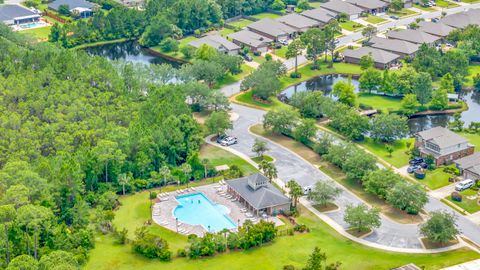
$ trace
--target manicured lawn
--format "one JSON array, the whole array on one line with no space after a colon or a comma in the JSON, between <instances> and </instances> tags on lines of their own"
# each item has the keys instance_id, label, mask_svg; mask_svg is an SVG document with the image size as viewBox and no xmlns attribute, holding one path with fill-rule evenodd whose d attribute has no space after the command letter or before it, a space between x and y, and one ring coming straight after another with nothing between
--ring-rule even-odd
<instances>
[{"instance_id":1,"label":"manicured lawn","mask_svg":"<svg viewBox=\"0 0 480 270\"><path fill-rule=\"evenodd\" d=\"M285 58L286 58L287 46L283 46L283 47L279 49L276 49L274 50L274 54L280 57Z\"/></svg>"},{"instance_id":2,"label":"manicured lawn","mask_svg":"<svg viewBox=\"0 0 480 270\"><path fill-rule=\"evenodd\" d=\"M462 2L469 3L475 3L480 2L480 0L461 0Z\"/></svg>"},{"instance_id":3,"label":"manicured lawn","mask_svg":"<svg viewBox=\"0 0 480 270\"><path fill-rule=\"evenodd\" d=\"M388 21L387 20L377 16L370 15L369 14L367 18L362 18L366 21L373 24L378 24L384 22Z\"/></svg>"},{"instance_id":4,"label":"manicured lawn","mask_svg":"<svg viewBox=\"0 0 480 270\"><path fill-rule=\"evenodd\" d=\"M241 80L246 76L250 74L250 73L255 69L245 64L242 64L241 66L242 72L238 74L233 75L229 74L227 75L223 78L218 81L215 86L216 88L220 88L226 85L228 85L236 82Z\"/></svg>"},{"instance_id":5,"label":"manicured lawn","mask_svg":"<svg viewBox=\"0 0 480 270\"><path fill-rule=\"evenodd\" d=\"M203 159L205 158L209 160L210 166L229 165L228 166L236 165L247 175L258 172L256 168L249 163L243 159L219 147L216 147L208 144L204 144L201 148L200 153L200 158Z\"/></svg>"},{"instance_id":6,"label":"manicured lawn","mask_svg":"<svg viewBox=\"0 0 480 270\"><path fill-rule=\"evenodd\" d=\"M273 158L272 157L267 155L264 155L260 157L253 157L252 160L257 163L259 163L263 161L264 160L268 162L272 162L273 160Z\"/></svg>"},{"instance_id":7,"label":"manicured lawn","mask_svg":"<svg viewBox=\"0 0 480 270\"><path fill-rule=\"evenodd\" d=\"M449 8L458 7L459 5L455 3L453 3L449 1L443 0L437 0L435 1L437 6L443 8Z\"/></svg>"},{"instance_id":8,"label":"manicured lawn","mask_svg":"<svg viewBox=\"0 0 480 270\"><path fill-rule=\"evenodd\" d=\"M410 155L409 157L407 146L407 142L411 143L412 148L414 143L414 138L407 138L398 140L391 144L387 144L380 142L374 140L370 138L366 138L365 140L358 143L373 153L386 161L394 166L398 168L408 165ZM386 145L390 145L393 149L391 156L386 150Z\"/></svg>"},{"instance_id":9,"label":"manicured lawn","mask_svg":"<svg viewBox=\"0 0 480 270\"><path fill-rule=\"evenodd\" d=\"M282 16L277 14L266 12L262 12L264 13L261 13L251 16L252 17L259 19L269 18L273 19L281 17Z\"/></svg>"},{"instance_id":10,"label":"manicured lawn","mask_svg":"<svg viewBox=\"0 0 480 270\"><path fill-rule=\"evenodd\" d=\"M24 30L20 32L20 33L33 36L34 37L40 41L47 41L49 37L51 27L49 26L45 27L39 28Z\"/></svg>"},{"instance_id":11,"label":"manicured lawn","mask_svg":"<svg viewBox=\"0 0 480 270\"><path fill-rule=\"evenodd\" d=\"M421 183L426 185L427 186L432 190L440 188L445 186L451 184L448 180L452 175L443 171L443 169L446 167L442 166L432 171L428 170L426 171L426 175L425 179L419 180L421 179L416 179L413 175L411 176ZM456 165L449 165L449 167L452 166L454 167Z\"/></svg>"},{"instance_id":12,"label":"manicured lawn","mask_svg":"<svg viewBox=\"0 0 480 270\"><path fill-rule=\"evenodd\" d=\"M321 247L322 251L326 253L329 263L340 261L343 269L365 270L370 269L388 269L409 263L413 263L426 269L438 269L448 266L480 258L480 255L470 250L465 249L437 254L404 254L382 251L357 244L340 235L306 209L301 208L301 216L296 220L300 223L307 225L310 229L310 233L299 234L277 238L273 243L244 252L236 251L209 258L193 260L184 258L176 258L166 263L148 259L133 253L130 245L119 245L114 243L111 236L97 236L95 248L89 254L89 260L83 269L90 270L128 270L132 269L141 270L191 270L198 269L221 270L227 269L234 270L250 269L275 270L282 269L283 265L292 264L298 267L302 267L315 246ZM148 195L147 192L121 198L122 205L116 213L114 222L116 226L128 228L132 232L150 218ZM151 225L149 230L167 240L173 253L187 244L185 237L164 229L157 225Z\"/></svg>"},{"instance_id":13,"label":"manicured lawn","mask_svg":"<svg viewBox=\"0 0 480 270\"><path fill-rule=\"evenodd\" d=\"M418 13L412 10L411 10L404 8L402 10L398 11L389 10L387 11L387 15L393 15L401 17L405 17L414 15Z\"/></svg>"},{"instance_id":14,"label":"manicured lawn","mask_svg":"<svg viewBox=\"0 0 480 270\"><path fill-rule=\"evenodd\" d=\"M320 2L309 2L309 5L313 8L319 8L320 7L322 3Z\"/></svg>"},{"instance_id":15,"label":"manicured lawn","mask_svg":"<svg viewBox=\"0 0 480 270\"><path fill-rule=\"evenodd\" d=\"M242 103L247 106L251 106L257 108L267 110L273 109L277 109L281 107L283 107L290 106L281 102L275 97L271 97L270 99L270 103L261 102L254 99L251 91L247 91L245 92L240 94L236 96L235 97L235 101Z\"/></svg>"},{"instance_id":16,"label":"manicured lawn","mask_svg":"<svg viewBox=\"0 0 480 270\"><path fill-rule=\"evenodd\" d=\"M478 198L473 198L473 196L477 195L477 191L471 190L473 189L469 189L461 192L460 193L462 196L462 200L461 202L453 201L451 197L452 196L447 196L446 199L472 214L473 213L480 211L480 206L478 203ZM472 198L473 199L468 199L469 196L472 196Z\"/></svg>"},{"instance_id":17,"label":"manicured lawn","mask_svg":"<svg viewBox=\"0 0 480 270\"><path fill-rule=\"evenodd\" d=\"M342 28L348 31L355 32L360 30L365 27L361 24L357 23L353 21L347 21L345 22L341 22L340 25Z\"/></svg>"},{"instance_id":18,"label":"manicured lawn","mask_svg":"<svg viewBox=\"0 0 480 270\"><path fill-rule=\"evenodd\" d=\"M468 72L469 74L466 78L467 80L465 84L466 86L473 87L473 77L480 73L480 65L477 65L473 64L468 67Z\"/></svg>"},{"instance_id":19,"label":"manicured lawn","mask_svg":"<svg viewBox=\"0 0 480 270\"><path fill-rule=\"evenodd\" d=\"M420 9L424 11L431 12L436 10L432 7L427 7L420 4L414 4L413 6L416 8Z\"/></svg>"},{"instance_id":20,"label":"manicured lawn","mask_svg":"<svg viewBox=\"0 0 480 270\"><path fill-rule=\"evenodd\" d=\"M230 34L234 33L235 31L234 29L224 28L223 29L219 31L219 34L224 37L225 37Z\"/></svg>"},{"instance_id":21,"label":"manicured lawn","mask_svg":"<svg viewBox=\"0 0 480 270\"><path fill-rule=\"evenodd\" d=\"M176 52L166 52L162 51L159 45L149 48L151 49L170 56L177 58L184 59L184 56L182 52L181 53L181 48L185 46L189 46L188 43L197 39L195 36L192 35L188 36L187 36L179 40L179 50Z\"/></svg>"},{"instance_id":22,"label":"manicured lawn","mask_svg":"<svg viewBox=\"0 0 480 270\"><path fill-rule=\"evenodd\" d=\"M241 19L236 21L230 22L227 24L231 25L235 27L242 28L243 28L247 26L252 23L254 22L246 19Z\"/></svg>"},{"instance_id":23,"label":"manicured lawn","mask_svg":"<svg viewBox=\"0 0 480 270\"><path fill-rule=\"evenodd\" d=\"M401 108L401 98L397 98L393 97L377 95L365 93L362 93L358 95L358 102L365 105L369 106L375 109L387 112L399 111Z\"/></svg>"},{"instance_id":24,"label":"manicured lawn","mask_svg":"<svg viewBox=\"0 0 480 270\"><path fill-rule=\"evenodd\" d=\"M468 138L469 142L477 147L476 148L475 150L478 151L476 152L480 151L480 134L473 134L465 132L460 132L459 134L467 138Z\"/></svg>"}]
</instances>

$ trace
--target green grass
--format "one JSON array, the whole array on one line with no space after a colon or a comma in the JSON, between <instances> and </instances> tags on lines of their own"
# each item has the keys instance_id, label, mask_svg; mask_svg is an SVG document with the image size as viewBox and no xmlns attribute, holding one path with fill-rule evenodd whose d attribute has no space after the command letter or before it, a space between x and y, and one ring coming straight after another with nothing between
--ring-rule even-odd
<instances>
[{"instance_id":1,"label":"green grass","mask_svg":"<svg viewBox=\"0 0 480 270\"><path fill-rule=\"evenodd\" d=\"M401 17L405 17L412 16L418 14L418 13L412 10L411 10L404 8L398 11L389 10L387 11L387 15L393 15Z\"/></svg>"},{"instance_id":2,"label":"green grass","mask_svg":"<svg viewBox=\"0 0 480 270\"><path fill-rule=\"evenodd\" d=\"M309 5L313 8L319 8L320 7L322 3L320 2L309 2Z\"/></svg>"},{"instance_id":3,"label":"green grass","mask_svg":"<svg viewBox=\"0 0 480 270\"><path fill-rule=\"evenodd\" d=\"M378 95L365 93L362 93L358 95L358 103L366 105L378 110L385 112L390 112L399 111L401 108L401 98L397 98L393 97L385 96Z\"/></svg>"},{"instance_id":4,"label":"green grass","mask_svg":"<svg viewBox=\"0 0 480 270\"><path fill-rule=\"evenodd\" d=\"M34 37L40 41L47 41L49 37L51 27L49 26L45 27L38 28L20 31L20 33L33 36Z\"/></svg>"},{"instance_id":5,"label":"green grass","mask_svg":"<svg viewBox=\"0 0 480 270\"><path fill-rule=\"evenodd\" d=\"M151 49L159 52L176 58L183 59L185 60L185 58L182 52L181 53L181 48L185 46L189 46L188 43L197 39L195 36L192 35L188 36L187 36L179 40L179 50L176 52L163 52L159 45L149 48Z\"/></svg>"},{"instance_id":6,"label":"green grass","mask_svg":"<svg viewBox=\"0 0 480 270\"><path fill-rule=\"evenodd\" d=\"M283 47L279 49L275 49L274 52L274 54L282 58L286 58L287 46L283 46Z\"/></svg>"},{"instance_id":7,"label":"green grass","mask_svg":"<svg viewBox=\"0 0 480 270\"><path fill-rule=\"evenodd\" d=\"M205 158L209 160L210 166L229 165L228 166L236 165L247 175L258 172L256 168L249 163L243 159L219 147L214 146L207 144L202 146L200 153L200 158L203 159Z\"/></svg>"},{"instance_id":8,"label":"green grass","mask_svg":"<svg viewBox=\"0 0 480 270\"><path fill-rule=\"evenodd\" d=\"M253 107L266 110L275 109L276 109L289 106L281 102L275 97L271 97L269 103L261 102L254 99L251 91L247 91L240 94L235 97L235 101L244 105Z\"/></svg>"},{"instance_id":9,"label":"green grass","mask_svg":"<svg viewBox=\"0 0 480 270\"><path fill-rule=\"evenodd\" d=\"M379 157L383 159L394 166L398 168L408 165L409 160L409 156L407 146L407 142L411 143L412 147L414 143L414 138L402 139L398 140L393 143L389 144L394 150L391 155L386 151L386 144L381 142L376 141L370 138L366 138L365 140L358 143Z\"/></svg>"},{"instance_id":10,"label":"green grass","mask_svg":"<svg viewBox=\"0 0 480 270\"><path fill-rule=\"evenodd\" d=\"M241 20L232 21L234 22L230 22L227 24L234 26L234 27L243 28L247 26L252 23L254 22L246 19L239 19Z\"/></svg>"},{"instance_id":11,"label":"green grass","mask_svg":"<svg viewBox=\"0 0 480 270\"><path fill-rule=\"evenodd\" d=\"M470 250L465 249L437 254L404 254L382 251L357 244L340 235L306 209L301 209L301 216L297 219L299 223L306 224L310 229L310 233L300 234L278 238L271 244L244 252L236 251L209 258L193 260L184 258L176 258L166 263L147 259L132 253L131 245L116 245L110 236L97 236L96 245L89 255L89 260L83 269L90 270L124 270L128 269L147 270L187 270L200 269L219 270L228 269L233 270L250 269L275 270L282 269L283 265L292 264L298 267L302 267L315 246L321 247L323 252L327 255L329 263L337 261L342 262L342 269L354 269L358 270L377 269L388 269L409 263L413 263L426 269L438 269L448 266L480 258L480 255ZM116 213L114 224L133 230L150 218L148 193L140 193L120 199L122 205ZM164 238L169 242L170 248L173 252L187 244L185 237L164 229L157 225L151 225L150 231Z\"/></svg>"},{"instance_id":12,"label":"green grass","mask_svg":"<svg viewBox=\"0 0 480 270\"><path fill-rule=\"evenodd\" d=\"M235 32L235 30L234 29L224 28L223 29L219 31L219 34L224 37L226 38L229 35Z\"/></svg>"},{"instance_id":13,"label":"green grass","mask_svg":"<svg viewBox=\"0 0 480 270\"><path fill-rule=\"evenodd\" d=\"M251 17L257 18L255 19L260 19L269 18L273 19L281 17L282 16L277 14L266 12L262 12L264 13L260 13L252 16Z\"/></svg>"},{"instance_id":14,"label":"green grass","mask_svg":"<svg viewBox=\"0 0 480 270\"><path fill-rule=\"evenodd\" d=\"M471 64L468 68L468 75L466 78L466 80L465 85L469 87L473 87L473 78L478 74L480 74L480 65L476 64Z\"/></svg>"},{"instance_id":15,"label":"green grass","mask_svg":"<svg viewBox=\"0 0 480 270\"><path fill-rule=\"evenodd\" d=\"M480 2L480 0L461 0L462 2L467 3L475 3Z\"/></svg>"},{"instance_id":16,"label":"green grass","mask_svg":"<svg viewBox=\"0 0 480 270\"><path fill-rule=\"evenodd\" d=\"M256 56L251 53L250 54L254 61L255 62L259 64L261 64L265 62L266 61L265 57L264 57L260 55L261 56Z\"/></svg>"},{"instance_id":17,"label":"green grass","mask_svg":"<svg viewBox=\"0 0 480 270\"><path fill-rule=\"evenodd\" d=\"M459 134L467 138L471 144L475 145L476 149L475 149L477 152L480 151L480 134L473 134L465 132L459 132Z\"/></svg>"},{"instance_id":18,"label":"green grass","mask_svg":"<svg viewBox=\"0 0 480 270\"><path fill-rule=\"evenodd\" d=\"M273 160L272 156L264 155L259 157L257 156L258 157L253 157L252 160L258 164L259 163L263 161L264 160L268 162L272 162Z\"/></svg>"},{"instance_id":19,"label":"green grass","mask_svg":"<svg viewBox=\"0 0 480 270\"><path fill-rule=\"evenodd\" d=\"M341 22L340 25L342 28L348 31L355 32L360 30L365 27L364 26L364 25L357 23L353 21L348 21L344 22Z\"/></svg>"},{"instance_id":20,"label":"green grass","mask_svg":"<svg viewBox=\"0 0 480 270\"><path fill-rule=\"evenodd\" d=\"M246 76L250 74L250 73L255 69L245 64L242 64L241 66L242 72L238 74L233 75L229 74L225 76L217 82L215 86L216 88L220 88L226 85L228 85L236 82L241 80Z\"/></svg>"},{"instance_id":21,"label":"green grass","mask_svg":"<svg viewBox=\"0 0 480 270\"><path fill-rule=\"evenodd\" d=\"M364 20L372 24L377 24L382 23L387 21L387 20L377 16L370 15L369 14L367 18L364 18Z\"/></svg>"},{"instance_id":22,"label":"green grass","mask_svg":"<svg viewBox=\"0 0 480 270\"><path fill-rule=\"evenodd\" d=\"M426 171L426 175L425 179L422 179L422 180L414 178L421 183L424 184L431 189L434 190L448 185L451 184L448 180L452 175L443 171L445 167L443 166L439 167L432 171L428 170ZM449 165L449 167L453 166L454 167L456 165L452 164L454 165Z\"/></svg>"},{"instance_id":23,"label":"green grass","mask_svg":"<svg viewBox=\"0 0 480 270\"><path fill-rule=\"evenodd\" d=\"M449 2L451 1L441 0L437 0L435 1L437 6L437 7L444 8L451 8L458 7L459 5L455 3Z\"/></svg>"},{"instance_id":24,"label":"green grass","mask_svg":"<svg viewBox=\"0 0 480 270\"><path fill-rule=\"evenodd\" d=\"M460 207L465 210L471 214L480 211L480 206L477 202L479 198L472 199L472 200L467 198L467 196L472 196L477 195L477 191L475 191L471 189L466 189L468 190L461 191L460 193L462 196L462 200L461 202L453 201L451 197L452 196L447 196L446 199Z\"/></svg>"},{"instance_id":25,"label":"green grass","mask_svg":"<svg viewBox=\"0 0 480 270\"><path fill-rule=\"evenodd\" d=\"M413 7L420 9L424 11L431 12L436 10L432 7L427 7L420 4L414 4Z\"/></svg>"}]
</instances>

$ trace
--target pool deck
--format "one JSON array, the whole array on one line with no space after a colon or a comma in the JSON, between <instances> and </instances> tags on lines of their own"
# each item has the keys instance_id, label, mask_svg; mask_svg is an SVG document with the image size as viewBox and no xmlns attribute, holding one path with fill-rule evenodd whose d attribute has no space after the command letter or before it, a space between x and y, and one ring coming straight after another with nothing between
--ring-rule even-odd
<instances>
[{"instance_id":1,"label":"pool deck","mask_svg":"<svg viewBox=\"0 0 480 270\"><path fill-rule=\"evenodd\" d=\"M202 237L207 231L203 226L186 224L178 220L178 227L175 217L173 213L175 209L179 204L175 197L189 194L202 193L213 203L217 204L221 204L227 207L231 211L228 215L235 224L243 224L248 219L252 220L255 223L259 221L260 217L252 218L248 218L246 214L241 211L244 207L237 201L233 201L222 195L218 192L226 192L226 186L218 183L197 187L193 190L190 189L184 193L171 192L166 196L158 196L159 198L158 202L154 204L152 214L152 220L159 225L175 232L187 235L191 234L195 234ZM278 226L284 224L278 218L272 217L265 219L274 222Z\"/></svg>"}]
</instances>

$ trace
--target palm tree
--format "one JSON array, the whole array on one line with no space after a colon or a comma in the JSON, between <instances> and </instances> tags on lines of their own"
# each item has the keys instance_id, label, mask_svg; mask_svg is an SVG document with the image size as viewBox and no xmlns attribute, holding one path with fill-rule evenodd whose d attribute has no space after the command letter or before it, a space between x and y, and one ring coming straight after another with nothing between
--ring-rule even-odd
<instances>
[{"instance_id":1,"label":"palm tree","mask_svg":"<svg viewBox=\"0 0 480 270\"><path fill-rule=\"evenodd\" d=\"M303 195L303 190L301 186L296 182L297 181L293 179L287 182L287 186L289 189L289 194L292 200L293 205L292 206L296 208L298 201L299 197Z\"/></svg>"},{"instance_id":2,"label":"palm tree","mask_svg":"<svg viewBox=\"0 0 480 270\"><path fill-rule=\"evenodd\" d=\"M205 158L201 160L201 163L204 167L204 176L205 180L207 178L208 168L209 160L206 158Z\"/></svg>"},{"instance_id":3,"label":"palm tree","mask_svg":"<svg viewBox=\"0 0 480 270\"><path fill-rule=\"evenodd\" d=\"M190 164L186 163L185 163L181 165L180 168L184 175L185 175L187 187L188 188L189 181L190 179L190 175L192 171L192 168Z\"/></svg>"},{"instance_id":4,"label":"palm tree","mask_svg":"<svg viewBox=\"0 0 480 270\"><path fill-rule=\"evenodd\" d=\"M129 183L130 179L130 177L125 173L121 173L123 174L119 174L117 180L118 184L122 185L123 196L124 194L125 196L126 191L125 193L125 186Z\"/></svg>"},{"instance_id":5,"label":"palm tree","mask_svg":"<svg viewBox=\"0 0 480 270\"><path fill-rule=\"evenodd\" d=\"M170 170L167 165L163 165L159 170L158 174L159 174L160 178L161 176L163 180L163 183L160 184L160 191L161 193L162 184L166 185L166 178L171 176L171 174Z\"/></svg>"},{"instance_id":6,"label":"palm tree","mask_svg":"<svg viewBox=\"0 0 480 270\"><path fill-rule=\"evenodd\" d=\"M274 164L265 160L262 160L259 165L259 168L266 177L269 178L270 182L274 179L277 178L277 170Z\"/></svg>"}]
</instances>

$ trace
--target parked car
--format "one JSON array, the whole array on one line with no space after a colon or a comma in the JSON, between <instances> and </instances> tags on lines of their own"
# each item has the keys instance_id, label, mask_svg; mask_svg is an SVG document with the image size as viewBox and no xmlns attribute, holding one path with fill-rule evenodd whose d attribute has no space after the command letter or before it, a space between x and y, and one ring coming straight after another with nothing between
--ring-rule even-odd
<instances>
[{"instance_id":1,"label":"parked car","mask_svg":"<svg viewBox=\"0 0 480 270\"><path fill-rule=\"evenodd\" d=\"M243 57L245 60L245 61L250 62L254 61L253 60L253 58L249 55L248 54Z\"/></svg>"},{"instance_id":2,"label":"parked car","mask_svg":"<svg viewBox=\"0 0 480 270\"><path fill-rule=\"evenodd\" d=\"M410 165L418 165L424 162L424 159L420 157L416 157L412 159L409 162Z\"/></svg>"},{"instance_id":3,"label":"parked car","mask_svg":"<svg viewBox=\"0 0 480 270\"><path fill-rule=\"evenodd\" d=\"M225 138L220 141L220 144L223 146L228 146L233 145L238 143L238 139L235 137L230 136L226 136Z\"/></svg>"},{"instance_id":4,"label":"parked car","mask_svg":"<svg viewBox=\"0 0 480 270\"><path fill-rule=\"evenodd\" d=\"M474 181L470 179L466 179L466 180L461 181L457 184L455 186L455 190L458 191L462 191L468 189L474 185Z\"/></svg>"},{"instance_id":5,"label":"parked car","mask_svg":"<svg viewBox=\"0 0 480 270\"><path fill-rule=\"evenodd\" d=\"M288 41L284 39L281 39L277 41L279 42L279 43L285 46L288 46Z\"/></svg>"},{"instance_id":6,"label":"parked car","mask_svg":"<svg viewBox=\"0 0 480 270\"><path fill-rule=\"evenodd\" d=\"M433 18L432 17L431 22L437 23L439 20L438 18Z\"/></svg>"},{"instance_id":7,"label":"parked car","mask_svg":"<svg viewBox=\"0 0 480 270\"><path fill-rule=\"evenodd\" d=\"M225 134L217 136L216 142L220 144L222 140L224 140L227 136L228 135Z\"/></svg>"},{"instance_id":8,"label":"parked car","mask_svg":"<svg viewBox=\"0 0 480 270\"><path fill-rule=\"evenodd\" d=\"M428 168L428 164L425 162L423 162L419 164L420 167L424 169L427 169Z\"/></svg>"},{"instance_id":9,"label":"parked car","mask_svg":"<svg viewBox=\"0 0 480 270\"><path fill-rule=\"evenodd\" d=\"M410 175L411 174L420 169L422 169L422 167L418 165L411 165L413 166L409 166L407 169L407 171Z\"/></svg>"},{"instance_id":10,"label":"parked car","mask_svg":"<svg viewBox=\"0 0 480 270\"><path fill-rule=\"evenodd\" d=\"M391 15L390 18L394 20L399 20L399 17L394 15Z\"/></svg>"}]
</instances>

